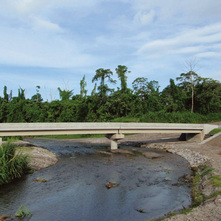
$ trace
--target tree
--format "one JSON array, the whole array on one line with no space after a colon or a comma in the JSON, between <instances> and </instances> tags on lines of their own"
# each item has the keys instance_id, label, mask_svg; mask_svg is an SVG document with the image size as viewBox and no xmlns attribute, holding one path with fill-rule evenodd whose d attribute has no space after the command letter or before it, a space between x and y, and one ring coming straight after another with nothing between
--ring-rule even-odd
<instances>
[{"instance_id":1,"label":"tree","mask_svg":"<svg viewBox=\"0 0 221 221\"><path fill-rule=\"evenodd\" d=\"M61 90L59 86L58 88L59 94L62 101L65 101L70 99L73 94L73 90L69 91L71 90Z\"/></svg>"},{"instance_id":2,"label":"tree","mask_svg":"<svg viewBox=\"0 0 221 221\"><path fill-rule=\"evenodd\" d=\"M191 113L193 113L194 109L194 86L199 78L199 77L196 72L196 67L198 63L196 59L197 58L192 58L194 59L190 59L186 60L185 64L184 64L187 71L186 72L188 73L183 73L179 76L181 77L177 77L176 80L181 81L181 84L180 84L182 87L187 89L187 92L189 92L190 87L191 89Z\"/></svg>"},{"instance_id":3,"label":"tree","mask_svg":"<svg viewBox=\"0 0 221 221\"><path fill-rule=\"evenodd\" d=\"M176 85L173 79L170 79L170 85L169 85L162 91L161 96L163 100L162 100L165 105L165 110L170 112L179 111L184 111L184 97L182 93L181 88Z\"/></svg>"},{"instance_id":4,"label":"tree","mask_svg":"<svg viewBox=\"0 0 221 221\"><path fill-rule=\"evenodd\" d=\"M7 86L4 86L4 91L3 92L4 98L8 103L9 97L9 95L7 93Z\"/></svg>"},{"instance_id":5,"label":"tree","mask_svg":"<svg viewBox=\"0 0 221 221\"><path fill-rule=\"evenodd\" d=\"M126 92L127 88L127 78L126 73L130 73L130 71L128 71L128 68L126 66L118 65L119 66L115 69L117 74L118 74L118 78L120 79L121 83L121 90L122 92Z\"/></svg>"},{"instance_id":6,"label":"tree","mask_svg":"<svg viewBox=\"0 0 221 221\"><path fill-rule=\"evenodd\" d=\"M97 87L97 86L96 82L95 85L91 93L91 96L95 96Z\"/></svg>"},{"instance_id":7,"label":"tree","mask_svg":"<svg viewBox=\"0 0 221 221\"><path fill-rule=\"evenodd\" d=\"M80 82L80 93L82 98L85 97L86 97L87 91L85 88L87 85L87 84L85 80L85 74L83 78Z\"/></svg>"},{"instance_id":8,"label":"tree","mask_svg":"<svg viewBox=\"0 0 221 221\"><path fill-rule=\"evenodd\" d=\"M216 113L221 112L221 84L219 81L211 79L212 78L200 78L195 87L196 94L195 98L196 102L195 109L199 112L203 114L218 112Z\"/></svg>"},{"instance_id":9,"label":"tree","mask_svg":"<svg viewBox=\"0 0 221 221\"><path fill-rule=\"evenodd\" d=\"M101 69L97 69L96 72L95 76L93 77L92 82L100 80L100 87L99 85L98 89L100 92L101 97L104 97L107 93L107 92L112 90L109 88L108 87L105 83L105 79L107 79L112 83L116 83L116 81L111 78L111 75L113 75L113 73L110 69L106 69L100 68Z\"/></svg>"},{"instance_id":10,"label":"tree","mask_svg":"<svg viewBox=\"0 0 221 221\"><path fill-rule=\"evenodd\" d=\"M133 86L134 92L136 95L140 96L141 103L143 111L144 114L147 110L152 111L157 111L159 108L160 103L159 98L160 98L159 89L159 85L157 81L152 81L148 82L148 79L143 77L139 78L137 78L133 81L132 86Z\"/></svg>"},{"instance_id":11,"label":"tree","mask_svg":"<svg viewBox=\"0 0 221 221\"><path fill-rule=\"evenodd\" d=\"M42 102L43 100L43 99L40 93L39 94L40 90L40 86L36 86L36 94L32 96L31 100L37 102Z\"/></svg>"},{"instance_id":12,"label":"tree","mask_svg":"<svg viewBox=\"0 0 221 221\"><path fill-rule=\"evenodd\" d=\"M147 93L148 89L148 83L149 85L148 79L143 77L138 77L140 78L136 78L132 83L133 88L136 95L140 96L141 102L144 99L144 95Z\"/></svg>"},{"instance_id":13,"label":"tree","mask_svg":"<svg viewBox=\"0 0 221 221\"><path fill-rule=\"evenodd\" d=\"M25 89L22 89L21 86L18 90L18 99L25 100Z\"/></svg>"},{"instance_id":14,"label":"tree","mask_svg":"<svg viewBox=\"0 0 221 221\"><path fill-rule=\"evenodd\" d=\"M178 76L176 79L177 80L182 82L179 84L182 88L188 92L189 92L191 88L191 113L193 113L194 109L194 86L199 79L199 77L194 71L190 71L187 73L182 73L179 78Z\"/></svg>"}]
</instances>

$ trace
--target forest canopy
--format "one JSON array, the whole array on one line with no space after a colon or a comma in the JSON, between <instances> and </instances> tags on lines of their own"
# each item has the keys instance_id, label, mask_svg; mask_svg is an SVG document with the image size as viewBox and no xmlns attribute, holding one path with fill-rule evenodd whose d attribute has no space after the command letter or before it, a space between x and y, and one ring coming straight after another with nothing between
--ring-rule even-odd
<instances>
[{"instance_id":1,"label":"forest canopy","mask_svg":"<svg viewBox=\"0 0 221 221\"><path fill-rule=\"evenodd\" d=\"M203 78L193 71L182 73L175 79L169 79L169 85L165 87L162 91L159 90L160 86L158 81L150 81L144 77L137 77L132 84L132 88L128 88L127 81L127 77L130 72L126 66L118 65L114 73L109 69L100 68L96 70L95 74L92 80L94 88L89 96L86 89L87 83L84 75L80 83L80 94L74 95L74 89L70 90L62 90L59 86L58 91L61 99L49 102L43 100L40 86L36 86L36 93L29 100L25 96L25 89L19 88L17 97L12 96L12 92L8 93L7 86L4 86L3 93L3 97L0 97L0 122L82 122L111 121L123 119L137 119L138 121L153 122L199 122L216 121L221 120L221 82L210 78ZM113 79L114 74L119 78L120 88L114 89L112 88L117 81Z\"/></svg>"}]
</instances>

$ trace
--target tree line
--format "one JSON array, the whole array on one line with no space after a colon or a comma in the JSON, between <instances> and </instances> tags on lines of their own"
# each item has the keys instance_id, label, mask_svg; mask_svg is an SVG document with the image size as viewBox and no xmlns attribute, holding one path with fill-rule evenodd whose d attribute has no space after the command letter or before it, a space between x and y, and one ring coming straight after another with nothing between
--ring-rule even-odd
<instances>
[{"instance_id":1,"label":"tree line","mask_svg":"<svg viewBox=\"0 0 221 221\"><path fill-rule=\"evenodd\" d=\"M99 68L96 71L91 83L95 83L94 88L89 96L86 89L87 83L84 75L80 83L80 94L74 95L73 90L62 90L59 86L58 91L61 99L48 102L44 101L40 92L40 86L36 86L36 93L29 100L25 96L25 90L21 88L18 89L18 97L13 97L11 92L7 93L7 86L4 86L3 97L0 97L0 122L80 122L111 121L117 118L122 118L126 117L135 118L140 118L153 115L158 116L158 121L160 121L161 116L165 116L170 113L178 113L184 116L183 113L207 115L216 116L221 120L221 83L211 78L201 78L198 74L191 70L186 73L181 73L175 80L170 78L169 83L160 93L158 81L150 81L144 77L139 77L134 80L132 84L132 88L128 88L127 83L127 77L130 72L126 66L119 65L115 70L120 83L120 88L114 89L110 86L117 83L113 78L113 72L109 69ZM144 121L156 121L156 118L149 118Z\"/></svg>"}]
</instances>

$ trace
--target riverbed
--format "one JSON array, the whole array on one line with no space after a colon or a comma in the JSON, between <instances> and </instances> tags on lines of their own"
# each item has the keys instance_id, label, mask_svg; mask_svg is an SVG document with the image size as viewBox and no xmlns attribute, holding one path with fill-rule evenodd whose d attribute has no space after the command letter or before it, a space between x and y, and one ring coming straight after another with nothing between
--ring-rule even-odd
<instances>
[{"instance_id":1,"label":"riverbed","mask_svg":"<svg viewBox=\"0 0 221 221\"><path fill-rule=\"evenodd\" d=\"M72 141L59 141L43 139L31 139L30 141L35 144L44 147L58 155L58 160L57 164L44 170L38 171L33 174L27 175L11 184L0 187L0 215L15 214L19 206L23 205L29 209L33 216L25 218L34 221L45 220L49 221L60 220L70 221L77 220L103 220L146 220L159 218L172 211L180 211L183 207L188 207L191 203L190 189L182 177L191 174L188 162L184 159L178 156L159 150L152 150L130 147L120 147L125 151L124 153L104 154L107 150L107 146L101 145L76 143ZM106 188L110 182L115 184L110 188ZM48 182L36 182L36 180L45 180Z\"/></svg>"}]
</instances>

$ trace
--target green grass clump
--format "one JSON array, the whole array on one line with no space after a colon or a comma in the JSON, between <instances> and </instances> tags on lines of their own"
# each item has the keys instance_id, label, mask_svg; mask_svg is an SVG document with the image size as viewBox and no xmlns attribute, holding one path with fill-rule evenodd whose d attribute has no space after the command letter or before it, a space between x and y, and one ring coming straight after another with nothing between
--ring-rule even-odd
<instances>
[{"instance_id":1,"label":"green grass clump","mask_svg":"<svg viewBox=\"0 0 221 221\"><path fill-rule=\"evenodd\" d=\"M7 145L2 145L0 148L0 185L4 184L9 183L13 180L17 178L20 178L28 169L28 155L24 155L21 151L16 152L15 146L9 143L5 144Z\"/></svg>"},{"instance_id":2,"label":"green grass clump","mask_svg":"<svg viewBox=\"0 0 221 221\"><path fill-rule=\"evenodd\" d=\"M214 135L221 132L221 128L217 128L215 129L214 129L208 134L213 135Z\"/></svg>"},{"instance_id":3,"label":"green grass clump","mask_svg":"<svg viewBox=\"0 0 221 221\"><path fill-rule=\"evenodd\" d=\"M21 136L15 136L11 137L6 136L2 137L2 139L3 141L12 142L10 143L15 142L19 140L23 140L23 137Z\"/></svg>"},{"instance_id":4,"label":"green grass clump","mask_svg":"<svg viewBox=\"0 0 221 221\"><path fill-rule=\"evenodd\" d=\"M221 187L221 179L219 175L214 175L208 178L211 180L211 184L215 186L216 187Z\"/></svg>"},{"instance_id":5,"label":"green grass clump","mask_svg":"<svg viewBox=\"0 0 221 221\"><path fill-rule=\"evenodd\" d=\"M221 191L217 191L212 194L206 197L205 196L205 200L208 200L219 195L221 195Z\"/></svg>"},{"instance_id":6,"label":"green grass clump","mask_svg":"<svg viewBox=\"0 0 221 221\"><path fill-rule=\"evenodd\" d=\"M200 205L203 201L203 196L200 190L201 175L197 172L195 172L195 175L192 182L193 182L192 184L192 188L191 193L193 201L193 207Z\"/></svg>"},{"instance_id":7,"label":"green grass clump","mask_svg":"<svg viewBox=\"0 0 221 221\"><path fill-rule=\"evenodd\" d=\"M216 169L213 168L209 168L209 169L202 173L200 176L203 177L209 174L214 170Z\"/></svg>"}]
</instances>

